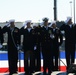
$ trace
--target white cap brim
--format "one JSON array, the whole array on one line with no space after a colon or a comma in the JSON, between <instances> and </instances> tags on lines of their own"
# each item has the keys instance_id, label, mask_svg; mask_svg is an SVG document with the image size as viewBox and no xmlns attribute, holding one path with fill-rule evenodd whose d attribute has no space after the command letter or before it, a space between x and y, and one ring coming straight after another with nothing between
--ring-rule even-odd
<instances>
[{"instance_id":1,"label":"white cap brim","mask_svg":"<svg viewBox=\"0 0 76 75\"><path fill-rule=\"evenodd\" d=\"M23 23L23 26L26 26L26 23Z\"/></svg>"},{"instance_id":2,"label":"white cap brim","mask_svg":"<svg viewBox=\"0 0 76 75\"><path fill-rule=\"evenodd\" d=\"M54 23L56 26L56 21L54 21L52 22L51 23L49 26L51 27Z\"/></svg>"},{"instance_id":3,"label":"white cap brim","mask_svg":"<svg viewBox=\"0 0 76 75\"><path fill-rule=\"evenodd\" d=\"M72 20L72 17L67 17L66 23L68 23L71 18Z\"/></svg>"},{"instance_id":4,"label":"white cap brim","mask_svg":"<svg viewBox=\"0 0 76 75\"><path fill-rule=\"evenodd\" d=\"M15 21L16 20L12 19L8 21L10 22L8 23L15 22Z\"/></svg>"},{"instance_id":5,"label":"white cap brim","mask_svg":"<svg viewBox=\"0 0 76 75\"><path fill-rule=\"evenodd\" d=\"M26 23L31 23L31 20L26 20L28 21L25 21L26 26L28 24Z\"/></svg>"},{"instance_id":6,"label":"white cap brim","mask_svg":"<svg viewBox=\"0 0 76 75\"><path fill-rule=\"evenodd\" d=\"M31 20L28 20L24 22L23 24L24 28L27 24L27 23L31 23Z\"/></svg>"}]
</instances>

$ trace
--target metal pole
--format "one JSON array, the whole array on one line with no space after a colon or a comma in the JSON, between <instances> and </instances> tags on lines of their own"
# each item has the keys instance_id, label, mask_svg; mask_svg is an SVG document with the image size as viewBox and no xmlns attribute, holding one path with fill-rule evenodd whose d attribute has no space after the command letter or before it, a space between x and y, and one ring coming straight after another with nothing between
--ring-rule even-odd
<instances>
[{"instance_id":1,"label":"metal pole","mask_svg":"<svg viewBox=\"0 0 76 75\"><path fill-rule=\"evenodd\" d=\"M75 23L75 0L74 1L74 25Z\"/></svg>"},{"instance_id":2,"label":"metal pole","mask_svg":"<svg viewBox=\"0 0 76 75\"><path fill-rule=\"evenodd\" d=\"M54 0L54 20L57 20L57 0Z\"/></svg>"},{"instance_id":3,"label":"metal pole","mask_svg":"<svg viewBox=\"0 0 76 75\"><path fill-rule=\"evenodd\" d=\"M70 3L71 13L71 18L72 16L72 1L68 2Z\"/></svg>"}]
</instances>

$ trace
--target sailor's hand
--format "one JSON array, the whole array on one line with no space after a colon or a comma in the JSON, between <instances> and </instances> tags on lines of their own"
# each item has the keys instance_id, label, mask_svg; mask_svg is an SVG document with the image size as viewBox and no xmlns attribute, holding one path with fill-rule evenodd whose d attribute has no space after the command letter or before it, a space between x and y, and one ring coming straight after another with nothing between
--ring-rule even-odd
<instances>
[{"instance_id":1,"label":"sailor's hand","mask_svg":"<svg viewBox=\"0 0 76 75\"><path fill-rule=\"evenodd\" d=\"M9 25L9 24L8 22L7 24L4 25L8 27Z\"/></svg>"},{"instance_id":2,"label":"sailor's hand","mask_svg":"<svg viewBox=\"0 0 76 75\"><path fill-rule=\"evenodd\" d=\"M38 49L37 48L36 44L34 47L34 50Z\"/></svg>"},{"instance_id":3,"label":"sailor's hand","mask_svg":"<svg viewBox=\"0 0 76 75\"><path fill-rule=\"evenodd\" d=\"M0 50L3 46L0 42Z\"/></svg>"},{"instance_id":4,"label":"sailor's hand","mask_svg":"<svg viewBox=\"0 0 76 75\"><path fill-rule=\"evenodd\" d=\"M61 34L65 34L65 31L61 31Z\"/></svg>"},{"instance_id":5,"label":"sailor's hand","mask_svg":"<svg viewBox=\"0 0 76 75\"><path fill-rule=\"evenodd\" d=\"M17 47L17 50L21 50L21 46L19 44Z\"/></svg>"},{"instance_id":6,"label":"sailor's hand","mask_svg":"<svg viewBox=\"0 0 76 75\"><path fill-rule=\"evenodd\" d=\"M56 37L52 34L50 34L50 38L53 39Z\"/></svg>"}]
</instances>

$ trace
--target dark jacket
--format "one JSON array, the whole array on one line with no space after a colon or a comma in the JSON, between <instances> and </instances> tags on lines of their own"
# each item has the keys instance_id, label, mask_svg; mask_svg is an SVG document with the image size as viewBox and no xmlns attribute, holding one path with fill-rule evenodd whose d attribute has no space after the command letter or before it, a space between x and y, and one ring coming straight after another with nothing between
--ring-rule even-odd
<instances>
[{"instance_id":1,"label":"dark jacket","mask_svg":"<svg viewBox=\"0 0 76 75\"><path fill-rule=\"evenodd\" d=\"M35 33L35 41L37 45L40 45L41 41L41 27L37 26L39 27L37 27L34 29Z\"/></svg>"},{"instance_id":2,"label":"dark jacket","mask_svg":"<svg viewBox=\"0 0 76 75\"><path fill-rule=\"evenodd\" d=\"M20 34L23 35L23 49L26 50L34 50L35 41L34 37L35 39L34 35L35 37L35 33L33 28L32 30L31 28L30 33L27 28L25 30L23 26L20 30Z\"/></svg>"},{"instance_id":3,"label":"dark jacket","mask_svg":"<svg viewBox=\"0 0 76 75\"><path fill-rule=\"evenodd\" d=\"M0 26L0 43L2 44L4 41L4 39L3 36L4 38L2 28Z\"/></svg>"},{"instance_id":4,"label":"dark jacket","mask_svg":"<svg viewBox=\"0 0 76 75\"><path fill-rule=\"evenodd\" d=\"M75 43L75 26L72 25L71 29L69 25L67 25L63 24L60 28L60 30L64 30L65 32L65 43L69 44L74 43Z\"/></svg>"},{"instance_id":5,"label":"dark jacket","mask_svg":"<svg viewBox=\"0 0 76 75\"><path fill-rule=\"evenodd\" d=\"M59 29L60 28L55 28L55 31L53 27L52 29L51 27L52 33L54 35L54 39L53 37L52 41L55 47L57 46L58 47L62 44L63 40L63 38L62 34Z\"/></svg>"},{"instance_id":6,"label":"dark jacket","mask_svg":"<svg viewBox=\"0 0 76 75\"><path fill-rule=\"evenodd\" d=\"M47 30L45 30L47 29L43 26L41 30L41 41L42 45L48 43L48 45L51 41L50 35L51 33L51 28L49 26Z\"/></svg>"},{"instance_id":7,"label":"dark jacket","mask_svg":"<svg viewBox=\"0 0 76 75\"><path fill-rule=\"evenodd\" d=\"M13 49L11 48L16 48L18 43L19 46L20 44L20 37L19 30L16 26L12 32L10 28L11 27L4 26L3 29L3 33L7 32L8 36L7 40L8 39L7 45L8 43L8 49L10 48Z\"/></svg>"}]
</instances>

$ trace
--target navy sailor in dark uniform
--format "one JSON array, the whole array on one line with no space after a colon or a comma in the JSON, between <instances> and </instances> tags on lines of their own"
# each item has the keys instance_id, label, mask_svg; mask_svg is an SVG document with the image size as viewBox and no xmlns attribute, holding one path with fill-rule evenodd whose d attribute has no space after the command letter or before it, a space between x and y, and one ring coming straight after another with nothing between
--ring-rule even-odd
<instances>
[{"instance_id":1,"label":"navy sailor in dark uniform","mask_svg":"<svg viewBox=\"0 0 76 75\"><path fill-rule=\"evenodd\" d=\"M3 31L2 33L2 28L0 26L0 49L2 49L4 40Z\"/></svg>"},{"instance_id":2,"label":"navy sailor in dark uniform","mask_svg":"<svg viewBox=\"0 0 76 75\"><path fill-rule=\"evenodd\" d=\"M43 68L44 72L43 70L44 75L46 75L47 74L47 70L48 68L48 73L50 75L52 71L52 64L53 66L52 60L52 56L50 55L52 55L51 42L51 38L50 37L51 33L51 29L52 28L48 27L48 18L44 18L43 21L43 26L41 30L41 45L42 49L43 63Z\"/></svg>"},{"instance_id":3,"label":"navy sailor in dark uniform","mask_svg":"<svg viewBox=\"0 0 76 75\"><path fill-rule=\"evenodd\" d=\"M8 36L7 40L8 39L7 45L8 55L9 71L11 73L8 75L11 75L15 73L17 73L18 69L17 71L18 67L17 68L18 57L18 49L17 51L18 46L16 45L20 45L20 40L19 29L17 27L16 28L14 23L15 19L14 21L13 19L9 21L9 24L3 27L3 33L7 32ZM9 27L7 26L10 25Z\"/></svg>"},{"instance_id":4,"label":"navy sailor in dark uniform","mask_svg":"<svg viewBox=\"0 0 76 75\"><path fill-rule=\"evenodd\" d=\"M75 62L75 34L76 36L75 32L75 28L73 24L72 23L72 18L71 17L67 17L66 24L63 24L60 29L62 30L60 31L64 31L65 37L65 53L67 65L67 70L69 66L69 65Z\"/></svg>"},{"instance_id":5,"label":"navy sailor in dark uniform","mask_svg":"<svg viewBox=\"0 0 76 75\"><path fill-rule=\"evenodd\" d=\"M36 49L34 52L35 54L35 71L40 71L41 69L41 26L39 24L38 26L34 25L35 37Z\"/></svg>"},{"instance_id":6,"label":"navy sailor in dark uniform","mask_svg":"<svg viewBox=\"0 0 76 75\"><path fill-rule=\"evenodd\" d=\"M59 47L62 43L63 42L63 38L62 33L61 33L59 28L56 26L56 22L55 21L51 23L50 26L52 31L52 35L50 36L52 39L52 51L53 63L53 71L58 71L59 69L58 68L58 64L59 52Z\"/></svg>"},{"instance_id":7,"label":"navy sailor in dark uniform","mask_svg":"<svg viewBox=\"0 0 76 75\"><path fill-rule=\"evenodd\" d=\"M31 24L31 20L27 20L24 25L20 30L20 34L23 35L23 43L24 57L24 70L26 74L27 75L32 75L32 74L34 70L34 63L35 65L34 60L34 51L35 41L34 36L35 32L34 34L34 29L32 29Z\"/></svg>"}]
</instances>

